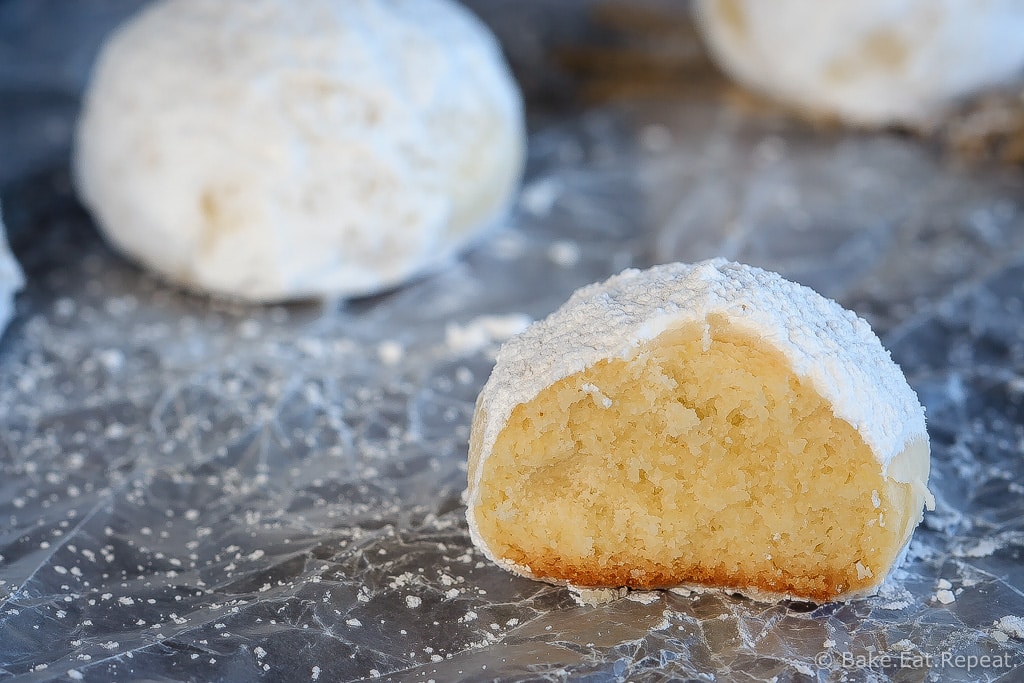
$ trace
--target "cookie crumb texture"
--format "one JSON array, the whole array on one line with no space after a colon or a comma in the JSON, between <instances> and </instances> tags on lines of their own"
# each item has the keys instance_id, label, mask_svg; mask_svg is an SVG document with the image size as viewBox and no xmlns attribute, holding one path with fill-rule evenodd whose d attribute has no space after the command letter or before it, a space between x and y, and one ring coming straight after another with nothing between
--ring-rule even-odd
<instances>
[{"instance_id":1,"label":"cookie crumb texture","mask_svg":"<svg viewBox=\"0 0 1024 683\"><path fill-rule=\"evenodd\" d=\"M487 448L488 395L508 366L500 361L479 402L471 447L470 524L478 544L503 566L528 576L576 586L648 589L685 583L733 589L759 598L789 596L820 601L873 593L893 566L919 520L927 494L928 450L921 409L908 386L894 396L884 380L875 394L859 397L882 414L891 401L910 428L890 439L888 456L869 445L855 424L836 415L836 400L809 375L794 371L795 350L754 314L758 296L749 296L751 287L767 286L797 308L806 303L809 316L835 313L818 331L833 329L834 340L817 340L823 350L832 341L841 373L847 334L874 345L882 369L900 373L872 333L870 340L839 307L809 290L762 271L719 261L688 267L669 266L626 278L634 283L610 281L581 297L593 302L605 297L604 308L635 313L618 321L636 330L626 349L604 349L601 358L552 382L512 408ZM661 308L618 304L660 280L664 289L693 294L692 308L673 312L672 291ZM644 340L642 331L660 316L659 330ZM565 308L551 317L566 321ZM566 308L582 305L577 297Z\"/></svg>"},{"instance_id":2,"label":"cookie crumb texture","mask_svg":"<svg viewBox=\"0 0 1024 683\"><path fill-rule=\"evenodd\" d=\"M151 5L112 35L97 60L79 123L74 160L76 188L107 238L119 249L170 280L193 289L255 301L373 294L443 264L459 249L503 217L517 187L526 150L521 96L491 32L467 10L451 0L224 0L162 0Z\"/></svg>"}]
</instances>

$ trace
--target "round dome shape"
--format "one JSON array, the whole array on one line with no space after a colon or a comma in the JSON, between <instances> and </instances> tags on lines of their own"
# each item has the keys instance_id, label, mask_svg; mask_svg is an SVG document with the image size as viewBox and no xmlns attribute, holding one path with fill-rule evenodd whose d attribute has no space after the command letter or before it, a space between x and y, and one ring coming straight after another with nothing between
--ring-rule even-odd
<instances>
[{"instance_id":1,"label":"round dome shape","mask_svg":"<svg viewBox=\"0 0 1024 683\"><path fill-rule=\"evenodd\" d=\"M523 165L525 138L521 97L491 32L464 8L448 0L159 0L114 33L102 50L87 92L76 138L74 168L77 191L108 239L121 251L170 280L193 289L257 302L373 294L442 264L471 239L502 218L517 187Z\"/></svg>"}]
</instances>

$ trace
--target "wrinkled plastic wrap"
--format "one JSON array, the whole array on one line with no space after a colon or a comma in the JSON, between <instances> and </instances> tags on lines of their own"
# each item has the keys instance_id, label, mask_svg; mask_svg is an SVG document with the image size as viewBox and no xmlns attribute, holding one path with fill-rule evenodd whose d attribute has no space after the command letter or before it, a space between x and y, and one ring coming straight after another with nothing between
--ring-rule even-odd
<instances>
[{"instance_id":1,"label":"wrinkled plastic wrap","mask_svg":"<svg viewBox=\"0 0 1024 683\"><path fill-rule=\"evenodd\" d=\"M43 680L447 680L468 679L943 681L1021 681L1024 656L1024 181L1020 169L962 165L912 137L815 129L777 114L745 109L712 96L635 98L533 111L527 184L508 228L490 236L450 267L384 296L351 302L246 308L179 292L122 259L105 246L71 192L64 156L79 87L100 35L137 3L10 0L0 6L0 192L14 247L30 279L0 347L0 679ZM575 288L631 266L722 255L779 271L852 307L872 322L926 405L933 451L931 487L938 502L914 537L906 563L875 598L844 604L762 604L718 593L641 592L599 607L579 607L567 590L508 575L470 545L461 500L472 406L501 340L560 305ZM540 2L514 12L500 3L476 3L506 41L524 84L551 85L544 65ZM587 39L588 8L569 2L556 11L570 43Z\"/></svg>"}]
</instances>

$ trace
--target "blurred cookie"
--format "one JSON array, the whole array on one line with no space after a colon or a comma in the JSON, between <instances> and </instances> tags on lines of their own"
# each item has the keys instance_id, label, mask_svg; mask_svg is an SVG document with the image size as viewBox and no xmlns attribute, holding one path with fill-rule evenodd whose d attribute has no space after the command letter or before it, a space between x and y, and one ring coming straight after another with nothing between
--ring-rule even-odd
<instances>
[{"instance_id":1,"label":"blurred cookie","mask_svg":"<svg viewBox=\"0 0 1024 683\"><path fill-rule=\"evenodd\" d=\"M504 215L518 184L524 160L524 126L521 97L490 31L464 8L449 0L159 0L110 36L96 64L77 131L74 164L77 191L108 239L120 250L165 277L190 288L255 301L372 294L439 265Z\"/></svg>"},{"instance_id":2,"label":"blurred cookie","mask_svg":"<svg viewBox=\"0 0 1024 683\"><path fill-rule=\"evenodd\" d=\"M849 124L875 126L892 124L929 125L956 99L1024 75L1024 4L1013 0L818 0L696 0L696 20L714 59L726 72L742 84L813 115L835 116Z\"/></svg>"}]
</instances>

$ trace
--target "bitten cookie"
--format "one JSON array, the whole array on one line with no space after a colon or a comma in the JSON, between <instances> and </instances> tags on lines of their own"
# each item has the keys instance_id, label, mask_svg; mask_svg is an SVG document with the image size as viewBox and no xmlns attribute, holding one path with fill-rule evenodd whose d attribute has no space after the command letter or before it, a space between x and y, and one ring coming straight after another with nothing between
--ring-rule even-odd
<instances>
[{"instance_id":1,"label":"bitten cookie","mask_svg":"<svg viewBox=\"0 0 1024 683\"><path fill-rule=\"evenodd\" d=\"M922 406L901 372L864 320L811 290L758 268L716 260L629 271L577 291L563 307L505 344L476 405L469 451L468 523L473 542L502 567L525 576L584 588L625 586L640 589L692 585L722 588L764 599L787 597L823 601L872 595L899 559L928 502L929 445Z\"/></svg>"},{"instance_id":2,"label":"bitten cookie","mask_svg":"<svg viewBox=\"0 0 1024 683\"><path fill-rule=\"evenodd\" d=\"M833 115L847 123L872 126L894 124L928 124L956 99L1021 76L1024 64L1024 5L1016 0L773 0L699 0L696 6L697 24L717 63L730 75L745 85L812 114Z\"/></svg>"},{"instance_id":3,"label":"bitten cookie","mask_svg":"<svg viewBox=\"0 0 1024 683\"><path fill-rule=\"evenodd\" d=\"M105 235L117 248L168 279L194 289L255 301L365 295L385 290L446 262L456 251L503 216L518 185L526 148L521 97L491 32L467 10L449 0L158 0L113 34L98 57L77 131L74 166L77 190Z\"/></svg>"}]
</instances>

